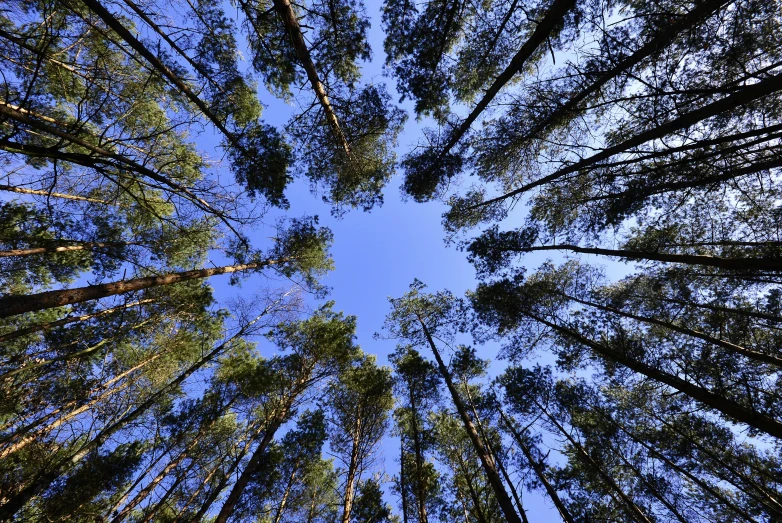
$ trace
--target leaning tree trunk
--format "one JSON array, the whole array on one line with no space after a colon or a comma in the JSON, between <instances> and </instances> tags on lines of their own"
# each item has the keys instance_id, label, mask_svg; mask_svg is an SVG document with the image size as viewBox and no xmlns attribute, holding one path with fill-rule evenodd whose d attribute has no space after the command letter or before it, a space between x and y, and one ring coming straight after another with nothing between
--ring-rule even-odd
<instances>
[{"instance_id":1,"label":"leaning tree trunk","mask_svg":"<svg viewBox=\"0 0 782 523\"><path fill-rule=\"evenodd\" d=\"M0 299L0 319L20 314L94 300L125 293L197 279L202 279L217 275L256 269L275 264L280 262L275 260L268 260L261 262L187 271L157 276L144 277L71 289L47 291L35 294L19 296L7 296Z\"/></svg>"},{"instance_id":2,"label":"leaning tree trunk","mask_svg":"<svg viewBox=\"0 0 782 523\"><path fill-rule=\"evenodd\" d=\"M322 108L336 140L347 156L351 156L351 149L348 141L340 125L333 107L329 99L324 86L320 79L314 63L311 57L299 25L297 17L289 0L273 0L274 7L290 36L292 45Z\"/></svg>"},{"instance_id":3,"label":"leaning tree trunk","mask_svg":"<svg viewBox=\"0 0 782 523\"><path fill-rule=\"evenodd\" d=\"M439 370L446 384L458 413L475 450L479 457L484 471L495 495L506 520L511 523L522 523L514 508L513 503L506 491L491 455L485 445L472 422L447 369L435 344L423 320L419 316L419 320L428 343L436 359Z\"/></svg>"}]
</instances>

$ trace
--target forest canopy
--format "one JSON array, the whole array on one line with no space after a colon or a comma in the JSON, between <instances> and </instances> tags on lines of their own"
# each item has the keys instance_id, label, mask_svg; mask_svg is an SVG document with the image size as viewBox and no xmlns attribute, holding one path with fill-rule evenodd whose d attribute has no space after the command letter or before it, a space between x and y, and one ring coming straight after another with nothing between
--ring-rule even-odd
<instances>
[{"instance_id":1,"label":"forest canopy","mask_svg":"<svg viewBox=\"0 0 782 523\"><path fill-rule=\"evenodd\" d=\"M779 0L297 0L9 0L0 8L0 521L337 523L782 522L782 4ZM410 274L407 287L388 297L374 339L359 335L374 296L361 292L358 310L343 310L331 284L341 240L333 225L354 215L390 221L419 206L441 206L442 222L422 223L470 265L475 278L434 289ZM392 261L428 248L411 242ZM361 263L370 245L348 253Z\"/></svg>"}]
</instances>

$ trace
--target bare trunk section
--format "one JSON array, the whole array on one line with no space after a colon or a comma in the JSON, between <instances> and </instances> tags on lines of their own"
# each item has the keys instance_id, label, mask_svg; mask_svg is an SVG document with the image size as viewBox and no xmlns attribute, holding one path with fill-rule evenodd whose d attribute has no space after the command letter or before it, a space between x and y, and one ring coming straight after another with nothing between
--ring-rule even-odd
<instances>
[{"instance_id":1,"label":"bare trunk section","mask_svg":"<svg viewBox=\"0 0 782 523\"><path fill-rule=\"evenodd\" d=\"M311 86L317 97L324 112L326 118L335 138L347 156L351 157L351 149L326 92L325 87L321 81L300 28L297 17L289 0L273 0L274 7L290 36L293 47L306 73Z\"/></svg>"},{"instance_id":2,"label":"bare trunk section","mask_svg":"<svg viewBox=\"0 0 782 523\"><path fill-rule=\"evenodd\" d=\"M655 381L665 384L699 402L729 417L774 437L782 439L782 422L750 409L675 376L659 370L645 363L636 360L591 340L578 333L544 319L525 310L523 314L584 345L603 357L616 362Z\"/></svg>"},{"instance_id":3,"label":"bare trunk section","mask_svg":"<svg viewBox=\"0 0 782 523\"><path fill-rule=\"evenodd\" d=\"M782 358L771 355L758 352L711 336L702 332L690 329L668 322L644 316L634 314L611 307L574 297L560 292L556 293L575 302L642 322L663 327L676 332L699 339L757 361L774 365L782 368Z\"/></svg>"},{"instance_id":4,"label":"bare trunk section","mask_svg":"<svg viewBox=\"0 0 782 523\"><path fill-rule=\"evenodd\" d=\"M102 430L91 440L69 455L52 464L50 468L37 476L34 481L24 487L17 493L9 497L5 503L0 507L0 520L10 519L32 498L46 489L72 466L78 463L91 452L97 449L106 441L128 425L138 419L169 391L182 383L190 376L211 361L227 348L236 339L241 336L267 312L264 311L229 339L220 344L178 376L160 389L122 418Z\"/></svg>"},{"instance_id":5,"label":"bare trunk section","mask_svg":"<svg viewBox=\"0 0 782 523\"><path fill-rule=\"evenodd\" d=\"M4 191L13 192L21 194L36 195L78 201L83 201L108 205L112 205L111 202L98 199L80 196L41 190L28 189L24 188L0 184L0 191Z\"/></svg>"},{"instance_id":6,"label":"bare trunk section","mask_svg":"<svg viewBox=\"0 0 782 523\"><path fill-rule=\"evenodd\" d=\"M624 507L631 519L638 519L645 523L652 523L643 510L628 496L608 473L603 468L600 464L596 462L581 444L557 421L555 417L551 414L541 405L537 401L533 400L557 429L568 441L582 458L591 465L598 474L615 493L623 500L625 507Z\"/></svg>"},{"instance_id":7,"label":"bare trunk section","mask_svg":"<svg viewBox=\"0 0 782 523\"><path fill-rule=\"evenodd\" d=\"M638 251L623 249L610 249L595 247L585 247L569 244L557 244L553 245L535 246L519 249L519 252L526 252L556 250L563 250L580 253L616 257L634 260L645 260L713 267L726 270L744 271L751 270L764 270L776 272L782 272L782 259L760 258L726 258L703 255L673 254L656 252Z\"/></svg>"},{"instance_id":8,"label":"bare trunk section","mask_svg":"<svg viewBox=\"0 0 782 523\"><path fill-rule=\"evenodd\" d=\"M556 490L546 476L542 465L533 456L531 450L525 443L522 436L498 405L500 415L506 426L521 449L525 457L529 463L538 479L544 487L549 497L565 523L574 523L576 522L559 496Z\"/></svg>"},{"instance_id":9,"label":"bare trunk section","mask_svg":"<svg viewBox=\"0 0 782 523\"><path fill-rule=\"evenodd\" d=\"M504 487L491 454L487 451L486 446L472 422L438 350L423 320L419 317L419 321L429 345L436 359L441 374L448 388L455 406L476 452L479 457L484 471L498 501L506 520L511 523L522 523L514 508L513 503Z\"/></svg>"},{"instance_id":10,"label":"bare trunk section","mask_svg":"<svg viewBox=\"0 0 782 523\"><path fill-rule=\"evenodd\" d=\"M30 334L42 331L50 330L54 328L77 322L85 321L107 315L117 311L124 310L157 301L156 299L149 298L106 309L93 313L67 317L56 321L40 324L32 325L6 334L0 335L0 342L9 341Z\"/></svg>"},{"instance_id":11,"label":"bare trunk section","mask_svg":"<svg viewBox=\"0 0 782 523\"><path fill-rule=\"evenodd\" d=\"M125 293L197 279L207 278L215 275L226 274L256 269L279 263L276 259L261 262L187 271L165 275L144 277L71 289L48 291L35 294L20 296L8 296L0 299L0 319L24 313L94 300Z\"/></svg>"},{"instance_id":12,"label":"bare trunk section","mask_svg":"<svg viewBox=\"0 0 782 523\"><path fill-rule=\"evenodd\" d=\"M534 53L550 36L567 12L575 6L577 0L554 0L545 15L529 38L522 46L520 50L515 54L510 63L496 78L492 84L485 92L482 98L475 106L467 117L463 120L461 124L450 136L448 141L438 156L441 161L461 139L475 121L508 82L521 71L527 61Z\"/></svg>"},{"instance_id":13,"label":"bare trunk section","mask_svg":"<svg viewBox=\"0 0 782 523\"><path fill-rule=\"evenodd\" d=\"M605 149L598 153L559 169L548 175L502 195L471 206L471 209L482 207L519 195L532 189L559 179L567 175L581 171L613 156L627 151L635 147L652 140L659 139L669 134L691 126L701 121L745 105L782 89L782 75L775 75L746 87L735 93L686 113L668 122L642 132L620 143Z\"/></svg>"},{"instance_id":14,"label":"bare trunk section","mask_svg":"<svg viewBox=\"0 0 782 523\"><path fill-rule=\"evenodd\" d=\"M354 436L353 441L353 447L351 451L351 459L348 467L346 480L345 495L343 503L343 511L341 519L341 523L350 523L352 509L356 487L359 451L358 448L359 442L358 440L360 436ZM358 416L357 420L358 428L356 434L360 432L361 419Z\"/></svg>"}]
</instances>

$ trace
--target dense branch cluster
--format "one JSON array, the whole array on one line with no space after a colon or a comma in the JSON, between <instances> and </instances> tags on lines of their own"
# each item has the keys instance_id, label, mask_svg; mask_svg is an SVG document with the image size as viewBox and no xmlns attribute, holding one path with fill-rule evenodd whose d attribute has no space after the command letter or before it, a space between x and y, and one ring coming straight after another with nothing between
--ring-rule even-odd
<instances>
[{"instance_id":1,"label":"dense branch cluster","mask_svg":"<svg viewBox=\"0 0 782 523\"><path fill-rule=\"evenodd\" d=\"M476 269L477 283L463 298L415 281L403 296L391 299L383 335L399 342L385 367L356 344L357 317L338 312L321 280L335 267L328 249L338 238L314 216L292 216L287 188L296 178L306 180L336 215L378 207L397 166L395 149L406 115L383 86L363 79L362 67L371 57L368 7L359 0L233 0L230 5L206 0L11 0L0 12L0 521L410 523L528 523L533 505L543 506L566 522L770 522L782 520L782 141L782 7L778 0L427 0L385 0L381 9L386 71L423 126L420 144L401 158L402 191L417 203L437 199L448 205L442 220L448 244L456 242ZM272 126L261 112L273 96L291 105L287 124ZM242 296L227 301L211 284L227 274Z\"/></svg>"}]
</instances>

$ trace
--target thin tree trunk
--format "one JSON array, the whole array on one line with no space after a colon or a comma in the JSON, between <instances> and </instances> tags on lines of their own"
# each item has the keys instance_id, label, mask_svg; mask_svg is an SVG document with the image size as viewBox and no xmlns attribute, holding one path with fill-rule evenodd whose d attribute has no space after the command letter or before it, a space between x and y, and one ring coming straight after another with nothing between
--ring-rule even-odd
<instances>
[{"instance_id":1,"label":"thin tree trunk","mask_svg":"<svg viewBox=\"0 0 782 523\"><path fill-rule=\"evenodd\" d=\"M538 479L544 487L550 499L557 509L561 517L565 523L575 523L574 519L561 499L551 483L547 478L541 464L537 462L532 454L531 450L525 443L521 434L516 429L507 417L501 407L498 404L498 410L502 419L516 442L535 473Z\"/></svg>"},{"instance_id":2,"label":"thin tree trunk","mask_svg":"<svg viewBox=\"0 0 782 523\"><path fill-rule=\"evenodd\" d=\"M670 468L694 483L706 492L718 499L724 505L741 517L750 522L755 523L757 521L704 481L669 459L658 450L643 441L618 422L598 408L595 408L603 417L631 438L635 442L643 447L654 456L659 459Z\"/></svg>"},{"instance_id":3,"label":"thin tree trunk","mask_svg":"<svg viewBox=\"0 0 782 523\"><path fill-rule=\"evenodd\" d=\"M79 201L112 205L111 202L104 201L99 199L80 196L54 192L39 190L29 189L0 184L0 190L5 191L14 192L22 194L36 195Z\"/></svg>"},{"instance_id":4,"label":"thin tree trunk","mask_svg":"<svg viewBox=\"0 0 782 523\"><path fill-rule=\"evenodd\" d=\"M489 435L486 432L476 409L471 395L469 391L468 384L464 382L465 390L471 411L475 419L475 422L482 437L487 444L488 449L491 453L492 457L510 490L523 523L529 523L519 495L501 459L495 451L491 443Z\"/></svg>"},{"instance_id":5,"label":"thin tree trunk","mask_svg":"<svg viewBox=\"0 0 782 523\"><path fill-rule=\"evenodd\" d=\"M353 446L351 450L351 459L348 467L347 474L344 500L343 501L343 510L341 518L341 523L350 523L352 508L356 486L356 475L358 467L358 445L357 438L353 437ZM360 427L361 419L357 418L358 427L357 432L360 431Z\"/></svg>"},{"instance_id":6,"label":"thin tree trunk","mask_svg":"<svg viewBox=\"0 0 782 523\"><path fill-rule=\"evenodd\" d=\"M702 332L682 327L672 323L623 311L620 309L581 299L559 292L556 293L575 302L608 312L647 323L663 327L676 332L697 338L730 351L740 354L746 357L760 362L772 364L782 368L782 359L775 356L758 352L711 336Z\"/></svg>"},{"instance_id":7,"label":"thin tree trunk","mask_svg":"<svg viewBox=\"0 0 782 523\"><path fill-rule=\"evenodd\" d=\"M470 208L483 207L521 194L539 186L549 183L569 174L581 171L597 163L649 141L661 138L668 134L691 126L701 121L750 103L782 89L782 75L775 75L744 88L738 92L682 115L666 123L640 133L616 145L609 147L598 153L569 165L561 168L548 175L502 195L477 204Z\"/></svg>"},{"instance_id":8,"label":"thin tree trunk","mask_svg":"<svg viewBox=\"0 0 782 523\"><path fill-rule=\"evenodd\" d=\"M514 56L506 68L499 74L480 100L461 124L450 136L445 146L437 155L440 162L461 139L500 91L514 76L520 72L526 63L538 48L542 44L549 38L551 34L561 22L566 13L575 6L577 0L553 0L543 19L539 23L528 39Z\"/></svg>"},{"instance_id":9,"label":"thin tree trunk","mask_svg":"<svg viewBox=\"0 0 782 523\"><path fill-rule=\"evenodd\" d=\"M501 508L506 520L511 523L522 523L514 508L513 503L507 493L491 456L471 420L447 369L433 340L423 320L419 316L418 320L438 364L438 367L451 395L455 406L476 452L479 457L485 473Z\"/></svg>"},{"instance_id":10,"label":"thin tree trunk","mask_svg":"<svg viewBox=\"0 0 782 523\"><path fill-rule=\"evenodd\" d=\"M9 341L30 334L51 329L76 322L86 321L92 319L97 318L122 310L124 310L157 301L157 299L149 298L106 309L93 313L67 317L56 321L33 325L5 334L0 335L0 342Z\"/></svg>"},{"instance_id":11,"label":"thin tree trunk","mask_svg":"<svg viewBox=\"0 0 782 523\"><path fill-rule=\"evenodd\" d=\"M119 246L138 245L133 242L114 242L110 243L94 242L85 242L78 245L39 247L23 249L15 249L4 251L0 251L0 258L7 257L20 257L41 254L47 254L73 252L80 251L93 251L98 249Z\"/></svg>"},{"instance_id":12,"label":"thin tree trunk","mask_svg":"<svg viewBox=\"0 0 782 523\"><path fill-rule=\"evenodd\" d=\"M713 14L732 0L710 0L701 3L675 23L665 26L659 34L633 53L608 70L594 82L584 89L571 96L569 100L537 122L535 126L520 139L524 142L536 138L540 132L558 124L561 120L569 115L578 108L579 104L597 92L610 81L638 64L647 58L669 46L679 34L690 29Z\"/></svg>"},{"instance_id":13,"label":"thin tree trunk","mask_svg":"<svg viewBox=\"0 0 782 523\"><path fill-rule=\"evenodd\" d=\"M297 461L291 473L285 490L282 498L273 518L273 523L280 523L290 492L295 480L298 471L298 467L299 463Z\"/></svg>"},{"instance_id":14,"label":"thin tree trunk","mask_svg":"<svg viewBox=\"0 0 782 523\"><path fill-rule=\"evenodd\" d=\"M776 272L782 272L782 259L746 258L726 258L703 255L673 254L644 251L638 251L623 249L612 249L593 247L582 247L570 244L558 244L554 245L534 246L516 249L520 252L559 250L637 260L661 261L667 263L676 263L688 265L696 265L713 267L728 270L742 271L753 270L766 270Z\"/></svg>"},{"instance_id":15,"label":"thin tree trunk","mask_svg":"<svg viewBox=\"0 0 782 523\"><path fill-rule=\"evenodd\" d=\"M64 290L56 290L21 296L9 296L0 298L0 319L20 314L94 300L125 293L197 279L207 278L212 276L262 268L279 263L279 260L267 260L262 262L193 270L157 276L151 276Z\"/></svg>"},{"instance_id":16,"label":"thin tree trunk","mask_svg":"<svg viewBox=\"0 0 782 523\"><path fill-rule=\"evenodd\" d=\"M141 55L158 72L163 76L190 100L212 123L225 137L232 146L244 154L248 153L231 131L227 129L224 122L213 113L206 103L197 96L190 87L169 68L159 60L157 56L142 43L134 37L132 33L97 0L80 0L105 23L112 30L135 51Z\"/></svg>"},{"instance_id":17,"label":"thin tree trunk","mask_svg":"<svg viewBox=\"0 0 782 523\"><path fill-rule=\"evenodd\" d=\"M426 507L426 494L422 479L423 458L419 431L418 428L418 411L414 397L414 391L410 383L410 398L412 414L412 420L413 438L415 458L418 497L418 517L420 523L428 523Z\"/></svg>"},{"instance_id":18,"label":"thin tree trunk","mask_svg":"<svg viewBox=\"0 0 782 523\"><path fill-rule=\"evenodd\" d=\"M406 491L406 473L404 465L404 457L405 453L404 448L404 440L400 434L400 487L402 507L403 517L403 523L408 523L408 507Z\"/></svg>"},{"instance_id":19,"label":"thin tree trunk","mask_svg":"<svg viewBox=\"0 0 782 523\"><path fill-rule=\"evenodd\" d=\"M47 488L72 466L78 463L88 454L98 448L107 440L122 429L140 417L169 391L177 386L202 367L211 361L229 346L234 340L242 335L267 312L265 311L246 325L236 334L216 347L172 381L159 390L121 419L100 431L92 440L84 444L75 452L53 464L49 470L38 475L34 481L24 487L17 493L9 498L0 508L0 520L9 519L17 512L33 497Z\"/></svg>"},{"instance_id":20,"label":"thin tree trunk","mask_svg":"<svg viewBox=\"0 0 782 523\"><path fill-rule=\"evenodd\" d=\"M782 423L765 415L753 411L745 407L682 379L659 370L645 363L638 361L595 342L571 330L544 319L525 310L523 314L590 348L599 354L655 381L665 384L714 409L725 415L777 438L782 438Z\"/></svg>"},{"instance_id":21,"label":"thin tree trunk","mask_svg":"<svg viewBox=\"0 0 782 523\"><path fill-rule=\"evenodd\" d=\"M648 517L621 488L615 481L592 457L580 443L576 441L570 433L557 421L555 417L551 414L541 405L533 399L536 404L558 430L570 443L581 457L586 460L606 483L623 501L627 512L631 519L636 518L645 523L652 523Z\"/></svg>"},{"instance_id":22,"label":"thin tree trunk","mask_svg":"<svg viewBox=\"0 0 782 523\"><path fill-rule=\"evenodd\" d=\"M284 422L294 402L300 391L293 391L280 412L275 415L267 429L264 432L264 436L255 450L248 463L235 483L229 495L226 499L218 515L215 520L215 523L226 523L233 512L241 496L253 475L261 464L263 458L266 452L268 446L272 441L277 430ZM303 378L299 380L299 385L307 380Z\"/></svg>"},{"instance_id":23,"label":"thin tree trunk","mask_svg":"<svg viewBox=\"0 0 782 523\"><path fill-rule=\"evenodd\" d=\"M292 45L306 73L312 88L324 112L326 118L335 138L347 156L351 156L351 149L326 92L325 87L319 78L317 70L309 52L295 13L289 0L273 0L274 7L290 36ZM240 5L246 5L243 0Z\"/></svg>"},{"instance_id":24,"label":"thin tree trunk","mask_svg":"<svg viewBox=\"0 0 782 523\"><path fill-rule=\"evenodd\" d=\"M659 300L667 303L671 303L710 310L717 312L721 312L762 319L775 323L782 323L782 317L764 313L714 305L694 302L689 302L682 300L660 297L662 296L654 296L652 297L640 295L633 295L630 297L640 298L648 300Z\"/></svg>"}]
</instances>

